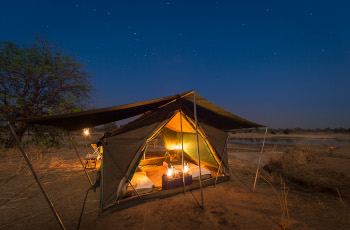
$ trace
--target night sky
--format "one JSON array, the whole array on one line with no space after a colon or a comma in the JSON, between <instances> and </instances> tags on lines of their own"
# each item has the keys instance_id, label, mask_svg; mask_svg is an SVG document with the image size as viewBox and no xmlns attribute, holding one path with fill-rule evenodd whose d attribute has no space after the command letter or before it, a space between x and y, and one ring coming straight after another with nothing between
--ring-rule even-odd
<instances>
[{"instance_id":1,"label":"night sky","mask_svg":"<svg viewBox=\"0 0 350 230\"><path fill-rule=\"evenodd\" d=\"M194 89L202 96L230 112L249 120L276 128L335 128L339 127L350 128L350 1L160 1L14 1L2 1L0 8L0 40L7 40L20 43L33 40L36 32L80 57L87 64L87 68L94 80L97 91L94 107L99 108L130 103L176 94Z\"/></svg>"}]
</instances>

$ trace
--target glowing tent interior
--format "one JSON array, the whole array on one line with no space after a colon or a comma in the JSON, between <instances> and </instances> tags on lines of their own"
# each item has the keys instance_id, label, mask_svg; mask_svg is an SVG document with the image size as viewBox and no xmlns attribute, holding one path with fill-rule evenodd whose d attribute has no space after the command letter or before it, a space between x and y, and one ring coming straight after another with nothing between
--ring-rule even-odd
<instances>
[{"instance_id":1,"label":"glowing tent interior","mask_svg":"<svg viewBox=\"0 0 350 230\"><path fill-rule=\"evenodd\" d=\"M197 188L225 180L229 175L226 144L229 131L233 129L259 127L263 126L241 118L217 106L203 98L194 91L190 91L185 93L143 102L107 108L76 113L59 115L41 118L22 119L16 121L60 127L68 131L79 130L123 119L137 115L142 116L126 125L105 134L100 140L99 144L103 146L103 161L101 165L101 211L111 210L113 206L115 211L123 203L135 204L141 201L158 197L165 197L188 190ZM181 185L176 188L170 187L164 190L164 183L168 181L168 177L175 180L177 170L179 179L182 175Z\"/></svg>"}]
</instances>

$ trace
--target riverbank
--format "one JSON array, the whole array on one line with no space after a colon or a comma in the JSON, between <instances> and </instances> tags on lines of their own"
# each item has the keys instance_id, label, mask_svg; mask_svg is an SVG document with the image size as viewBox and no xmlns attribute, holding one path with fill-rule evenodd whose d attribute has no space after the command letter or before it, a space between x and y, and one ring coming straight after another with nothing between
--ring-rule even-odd
<instances>
[{"instance_id":1,"label":"riverbank","mask_svg":"<svg viewBox=\"0 0 350 230\"><path fill-rule=\"evenodd\" d=\"M266 138L271 139L323 139L327 139L346 140L350 140L350 133L344 133L324 132L317 132L297 133L293 133L287 134L279 133L273 134L269 132L268 131ZM262 138L264 137L264 133L259 133L253 132L251 133L229 133L229 138Z\"/></svg>"}]
</instances>

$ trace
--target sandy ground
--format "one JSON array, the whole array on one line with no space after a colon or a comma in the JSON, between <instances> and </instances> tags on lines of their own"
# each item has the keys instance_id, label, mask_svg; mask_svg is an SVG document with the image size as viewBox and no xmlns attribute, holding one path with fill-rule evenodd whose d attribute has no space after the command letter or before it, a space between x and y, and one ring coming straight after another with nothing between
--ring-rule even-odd
<instances>
[{"instance_id":1,"label":"sandy ground","mask_svg":"<svg viewBox=\"0 0 350 230\"><path fill-rule=\"evenodd\" d=\"M279 201L274 189L280 194L279 187L273 188L259 178L255 193L251 191L253 183L260 147L240 144L228 144L229 160L232 171L231 181L208 187L204 189L204 211L199 207L200 191L198 190L181 194L168 198L145 203L122 211L98 217L99 201L99 188L96 192L90 191L88 194L82 219L80 229L250 229L281 229L281 210ZM0 229L59 229L58 225L18 150L1 151L0 173ZM73 149L64 148L59 150L53 150L41 155L31 148L28 152L56 209L67 229L76 229L89 183L76 157ZM342 202L337 194L321 193L289 185L288 197L289 223L288 229L350 229L350 197L344 196ZM350 179L350 152L344 152L328 157L322 156L316 159L317 165L323 169L334 171ZM263 166L268 160L268 151L272 150L273 146L268 146L263 155ZM82 141L78 148L82 155L86 151ZM96 170L89 170L89 174L95 182ZM275 151L283 153L285 147L281 146ZM16 196L21 190L25 191Z\"/></svg>"}]
</instances>

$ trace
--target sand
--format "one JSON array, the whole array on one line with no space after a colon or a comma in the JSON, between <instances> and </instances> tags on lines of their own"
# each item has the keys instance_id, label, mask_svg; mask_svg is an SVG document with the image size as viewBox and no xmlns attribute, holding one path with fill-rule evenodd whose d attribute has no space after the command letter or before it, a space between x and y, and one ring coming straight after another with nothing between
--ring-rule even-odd
<instances>
[{"instance_id":1,"label":"sand","mask_svg":"<svg viewBox=\"0 0 350 230\"><path fill-rule=\"evenodd\" d=\"M229 229L281 229L281 211L279 201L271 186L259 179L255 193L251 191L254 179L258 155L260 151L259 146L231 144L227 147L229 151L229 160L232 171L231 181L204 188L204 212L200 207L200 191L198 190L181 194L168 198L145 203L122 211L101 216L98 215L99 205L99 189L95 192L89 191L81 223L80 229ZM37 155L37 151L32 149L29 153L40 176L45 187L56 209L67 229L76 229L86 192L89 187L89 183L72 149L64 148L58 150L51 150L41 156ZM350 198L345 196L341 201L337 194L317 192L290 184L288 196L289 224L289 229L350 229ZM57 224L37 185L35 183L22 193L0 207L0 229L59 229ZM20 154L18 150L1 151L0 173L0 205L33 183L34 179ZM350 178L349 169L350 152L344 152L338 155L327 157L322 156L317 159L319 168L327 167L328 171L338 173ZM96 170L89 170L89 175L95 180ZM81 141L78 149L83 153L85 148ZM263 165L268 162L267 151L263 158ZM285 147L281 146L276 152L283 152ZM267 150L271 150L273 146L267 146Z\"/></svg>"}]
</instances>

